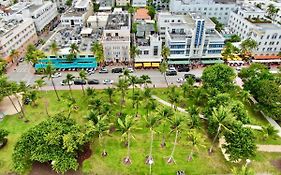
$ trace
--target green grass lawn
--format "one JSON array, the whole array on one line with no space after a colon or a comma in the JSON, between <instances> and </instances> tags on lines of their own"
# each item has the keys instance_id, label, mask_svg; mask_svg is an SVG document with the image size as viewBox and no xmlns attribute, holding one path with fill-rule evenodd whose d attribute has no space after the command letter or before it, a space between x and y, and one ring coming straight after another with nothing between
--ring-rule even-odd
<instances>
[{"instance_id":1,"label":"green grass lawn","mask_svg":"<svg viewBox=\"0 0 281 175\"><path fill-rule=\"evenodd\" d=\"M101 157L101 148L97 139L92 142L91 146L93 153L91 157L82 164L82 171L86 174L148 174L150 168L145 163L145 156L148 154L150 141L149 138L149 131L145 126L141 117L138 117L137 125L139 129L134 134L136 140L132 140L131 149L132 165L123 165L122 160L126 155L127 150L121 142L121 133L115 132L106 137L106 149L108 153L107 157ZM214 154L210 157L207 152L211 142L207 135L206 131L203 126L198 132L202 133L206 147L199 150L192 162L187 162L187 157L190 152L191 148L187 142L185 131L180 134L174 157L177 164L167 165L166 160L172 150L174 138L174 133L170 134L167 140L167 148L161 148L160 144L162 136L161 133L156 133L153 148L155 164L153 165L153 169L154 174L173 174L178 170L183 170L188 174L216 174L229 173L231 169L234 165L225 161L219 149L215 148ZM4 148L0 150L0 172L4 174L11 172L12 164L12 159L11 157L14 145L22 133L23 133L33 126L48 118L44 105L47 100L48 104L48 111L51 116L58 113L67 113L67 101L63 100L57 102L54 91L50 91L46 93L40 93L41 98L38 101L38 106L34 107L30 106L25 107L27 118L31 121L25 124L22 119L18 119L18 115L10 116L6 116L0 124L0 128L7 129L10 133L8 137L8 143ZM279 158L281 154L258 153L252 165L253 169L258 170L258 172L271 172L275 174L281 173L270 164L269 161ZM78 111L70 115L81 125L87 121L84 116L89 112L86 97L84 97L81 91L73 91L74 96L77 100L77 104L79 107ZM119 92L114 98L115 103L112 106L112 112L111 121L115 121L120 107L119 105L120 97ZM131 94L131 90L126 96L125 112L134 116L135 112L132 107L132 101L128 98ZM104 101L108 101L108 99L102 90L97 90L96 97ZM140 106L140 115L145 114L143 101ZM159 89L156 94L165 100L164 95L158 95L166 89ZM69 91L59 91L60 95L67 93ZM176 115L183 115L177 112Z\"/></svg>"}]
</instances>

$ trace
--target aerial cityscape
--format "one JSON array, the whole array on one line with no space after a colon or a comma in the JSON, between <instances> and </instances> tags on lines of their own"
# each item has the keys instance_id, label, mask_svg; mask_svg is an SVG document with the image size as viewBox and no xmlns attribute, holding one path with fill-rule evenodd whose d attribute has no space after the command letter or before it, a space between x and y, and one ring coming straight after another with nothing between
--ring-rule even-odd
<instances>
[{"instance_id":1,"label":"aerial cityscape","mask_svg":"<svg viewBox=\"0 0 281 175\"><path fill-rule=\"evenodd\" d=\"M0 175L129 175L220 175L224 174L239 175L281 175L281 0L0 0Z\"/></svg>"}]
</instances>

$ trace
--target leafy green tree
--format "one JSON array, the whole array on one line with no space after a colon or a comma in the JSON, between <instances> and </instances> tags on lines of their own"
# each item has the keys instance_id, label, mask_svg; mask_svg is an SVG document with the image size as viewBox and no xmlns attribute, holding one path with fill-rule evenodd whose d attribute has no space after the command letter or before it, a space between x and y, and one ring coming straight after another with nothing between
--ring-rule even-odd
<instances>
[{"instance_id":1,"label":"leafy green tree","mask_svg":"<svg viewBox=\"0 0 281 175\"><path fill-rule=\"evenodd\" d=\"M231 112L237 120L242 122L244 124L249 124L250 122L249 115L248 117L247 111L243 103L239 101L235 100L230 104L230 106Z\"/></svg>"},{"instance_id":2,"label":"leafy green tree","mask_svg":"<svg viewBox=\"0 0 281 175\"><path fill-rule=\"evenodd\" d=\"M147 163L150 167L150 175L152 172L152 164L154 163L153 154L152 156L153 144L154 138L155 128L159 123L159 117L156 115L151 115L149 116L144 116L144 120L146 125L146 127L148 127L150 131L150 147L149 154L146 160L146 165Z\"/></svg>"},{"instance_id":3,"label":"leafy green tree","mask_svg":"<svg viewBox=\"0 0 281 175\"><path fill-rule=\"evenodd\" d=\"M231 35L230 39L226 40L229 42L240 42L241 40L240 36L236 34L232 35Z\"/></svg>"},{"instance_id":4,"label":"leafy green tree","mask_svg":"<svg viewBox=\"0 0 281 175\"><path fill-rule=\"evenodd\" d=\"M132 45L130 48L130 57L132 62L134 63L135 62L135 58L138 56L139 56L140 51L136 45Z\"/></svg>"},{"instance_id":5,"label":"leafy green tree","mask_svg":"<svg viewBox=\"0 0 281 175\"><path fill-rule=\"evenodd\" d=\"M30 168L33 162L38 161L42 163L47 162L51 162L52 167L56 172L60 173L64 173L70 169L77 170L78 168L77 155L78 151L82 149L84 145L93 139L94 133L93 123L87 123L82 126L78 125L74 120L67 117L61 115L57 115L42 122L35 126L31 128L21 136L15 145L14 150L12 155L13 165L15 172L23 174L27 170Z\"/></svg>"},{"instance_id":6,"label":"leafy green tree","mask_svg":"<svg viewBox=\"0 0 281 175\"><path fill-rule=\"evenodd\" d=\"M72 5L72 1L74 0L67 0L66 3L66 5L70 7Z\"/></svg>"},{"instance_id":7,"label":"leafy green tree","mask_svg":"<svg viewBox=\"0 0 281 175\"><path fill-rule=\"evenodd\" d=\"M52 84L54 90L58 101L60 101L60 98L57 91L53 78L53 76L56 72L55 70L49 62L44 70L44 72L48 79L51 80Z\"/></svg>"},{"instance_id":8,"label":"leafy green tree","mask_svg":"<svg viewBox=\"0 0 281 175\"><path fill-rule=\"evenodd\" d=\"M73 43L70 45L70 51L69 51L71 55L74 55L74 57L77 57L77 55L80 51L79 50L79 46L77 44Z\"/></svg>"},{"instance_id":9,"label":"leafy green tree","mask_svg":"<svg viewBox=\"0 0 281 175\"><path fill-rule=\"evenodd\" d=\"M127 156L123 159L123 163L126 164L131 164L130 151L130 141L132 137L133 137L132 132L133 131L136 129L135 122L134 118L131 116L125 116L125 117L122 121L121 118L118 118L118 130L122 133L122 137L123 139L125 138L127 146Z\"/></svg>"},{"instance_id":10,"label":"leafy green tree","mask_svg":"<svg viewBox=\"0 0 281 175\"><path fill-rule=\"evenodd\" d=\"M271 19L275 19L276 16L280 10L280 9L276 7L272 4L269 4L266 11L268 15Z\"/></svg>"},{"instance_id":11,"label":"leafy green tree","mask_svg":"<svg viewBox=\"0 0 281 175\"><path fill-rule=\"evenodd\" d=\"M212 144L209 150L209 153L212 153L215 143L219 137L221 133L223 133L226 131L230 131L230 129L228 128L230 124L232 124L234 120L234 118L231 112L230 113L230 109L222 106L219 106L219 108L214 108L212 114L208 119L209 125L208 124L209 131L216 130L215 134L216 133L214 138L213 139ZM211 134L213 134L212 132Z\"/></svg>"},{"instance_id":12,"label":"leafy green tree","mask_svg":"<svg viewBox=\"0 0 281 175\"><path fill-rule=\"evenodd\" d=\"M219 32L221 32L223 30L224 26L222 23L220 23L216 17L212 17L210 18L215 24L215 29Z\"/></svg>"},{"instance_id":13,"label":"leafy green tree","mask_svg":"<svg viewBox=\"0 0 281 175\"><path fill-rule=\"evenodd\" d=\"M191 130L188 132L187 139L189 143L192 147L192 148L187 160L190 161L194 160L193 159L194 152L199 150L200 147L205 147L203 137L202 135L194 130Z\"/></svg>"},{"instance_id":14,"label":"leafy green tree","mask_svg":"<svg viewBox=\"0 0 281 175\"><path fill-rule=\"evenodd\" d=\"M71 74L69 72L66 76L65 82L66 81L69 88L70 93L71 97L72 99L73 97L71 86L73 84L71 84L74 80L75 77Z\"/></svg>"},{"instance_id":15,"label":"leafy green tree","mask_svg":"<svg viewBox=\"0 0 281 175\"><path fill-rule=\"evenodd\" d=\"M231 161L244 160L254 157L255 155L256 148L255 137L252 131L248 128L243 127L241 123L234 123L231 128L231 131L227 130L224 134L225 138L227 144L226 144L222 146L226 149L226 153L230 155L229 157Z\"/></svg>"},{"instance_id":16,"label":"leafy green tree","mask_svg":"<svg viewBox=\"0 0 281 175\"><path fill-rule=\"evenodd\" d=\"M144 84L146 88L149 86L147 85L152 83L151 79L149 75L144 75L146 74L142 75L141 74L139 82L142 84Z\"/></svg>"},{"instance_id":17,"label":"leafy green tree","mask_svg":"<svg viewBox=\"0 0 281 175\"><path fill-rule=\"evenodd\" d=\"M14 49L12 51L11 49L9 56L12 60L12 62L17 62L18 60L16 59L18 59L20 55L18 51Z\"/></svg>"},{"instance_id":18,"label":"leafy green tree","mask_svg":"<svg viewBox=\"0 0 281 175\"><path fill-rule=\"evenodd\" d=\"M97 98L93 98L89 100L89 104L88 105L89 109L94 110L96 110L98 115L99 115L103 114L101 113L102 111L102 106L103 104L101 99Z\"/></svg>"},{"instance_id":19,"label":"leafy green tree","mask_svg":"<svg viewBox=\"0 0 281 175\"><path fill-rule=\"evenodd\" d=\"M232 170L233 175L255 175L254 171L248 167L246 166L242 166L242 168L241 169L234 167Z\"/></svg>"},{"instance_id":20,"label":"leafy green tree","mask_svg":"<svg viewBox=\"0 0 281 175\"><path fill-rule=\"evenodd\" d=\"M59 48L56 42L57 41L53 41L50 46L50 50L52 54L57 55L59 50Z\"/></svg>"},{"instance_id":21,"label":"leafy green tree","mask_svg":"<svg viewBox=\"0 0 281 175\"><path fill-rule=\"evenodd\" d=\"M0 76L2 76L5 72L6 74L6 68L7 64L5 59L4 61L4 59L0 57Z\"/></svg>"},{"instance_id":22,"label":"leafy green tree","mask_svg":"<svg viewBox=\"0 0 281 175\"><path fill-rule=\"evenodd\" d=\"M91 48L91 50L95 56L96 60L99 64L100 67L104 62L105 58L104 55L104 51L102 43L96 42L94 43L93 44Z\"/></svg>"},{"instance_id":23,"label":"leafy green tree","mask_svg":"<svg viewBox=\"0 0 281 175\"><path fill-rule=\"evenodd\" d=\"M112 104L113 102L113 98L115 90L114 88L109 87L105 89L105 93L106 93L109 99L109 103Z\"/></svg>"},{"instance_id":24,"label":"leafy green tree","mask_svg":"<svg viewBox=\"0 0 281 175\"><path fill-rule=\"evenodd\" d=\"M236 60L236 57L235 56L240 53L240 49L234 46L231 42L227 42L223 50L222 54L223 58L225 61Z\"/></svg>"},{"instance_id":25,"label":"leafy green tree","mask_svg":"<svg viewBox=\"0 0 281 175\"><path fill-rule=\"evenodd\" d=\"M199 128L200 126L200 120L199 111L198 106L197 108L194 104L193 106L190 106L187 111L188 111L189 115L191 119L190 128Z\"/></svg>"},{"instance_id":26,"label":"leafy green tree","mask_svg":"<svg viewBox=\"0 0 281 175\"><path fill-rule=\"evenodd\" d=\"M155 6L146 6L146 7L148 11L148 15L152 18L150 19L154 19L156 12L155 8L153 7Z\"/></svg>"},{"instance_id":27,"label":"leafy green tree","mask_svg":"<svg viewBox=\"0 0 281 175\"><path fill-rule=\"evenodd\" d=\"M158 114L162 124L162 138L161 147L165 147L166 145L166 133L167 129L168 129L166 124L168 120L172 117L173 117L174 113L171 109L172 108L164 107L166 108L162 108L157 111L157 115Z\"/></svg>"},{"instance_id":28,"label":"leafy green tree","mask_svg":"<svg viewBox=\"0 0 281 175\"><path fill-rule=\"evenodd\" d=\"M230 67L224 64L215 64L215 65L207 67L203 72L202 78L203 82L203 86L206 88L214 88L221 92L227 92L232 89L233 89L234 85L234 83L233 82L236 76L233 69Z\"/></svg>"},{"instance_id":29,"label":"leafy green tree","mask_svg":"<svg viewBox=\"0 0 281 175\"><path fill-rule=\"evenodd\" d=\"M182 116L180 115L174 115L172 118L168 119L168 120L170 124L170 126L171 132L175 132L175 136L174 145L171 153L167 161L167 163L173 163L175 162L174 158L174 154L176 147L179 133L182 131L183 127L183 121L184 121Z\"/></svg>"},{"instance_id":30,"label":"leafy green tree","mask_svg":"<svg viewBox=\"0 0 281 175\"><path fill-rule=\"evenodd\" d=\"M79 70L79 77L82 81L86 81L87 79L87 72L85 70L81 70L80 72ZM84 96L85 94L84 86L82 83L81 86Z\"/></svg>"},{"instance_id":31,"label":"leafy green tree","mask_svg":"<svg viewBox=\"0 0 281 175\"><path fill-rule=\"evenodd\" d=\"M193 91L194 90L193 85L195 81L191 78L188 78L186 82L184 82L181 86L181 88L183 92L183 97L186 98L190 97L192 95Z\"/></svg>"},{"instance_id":32,"label":"leafy green tree","mask_svg":"<svg viewBox=\"0 0 281 175\"><path fill-rule=\"evenodd\" d=\"M247 38L246 40L242 41L241 45L240 43L242 55L244 56L244 58L248 56L251 56L252 54L252 50L254 50L257 46L258 48L258 43L254 40L251 38Z\"/></svg>"},{"instance_id":33,"label":"leafy green tree","mask_svg":"<svg viewBox=\"0 0 281 175\"><path fill-rule=\"evenodd\" d=\"M263 140L267 140L269 137L273 138L277 138L278 136L278 130L277 130L271 125L267 125L269 126L263 126L262 128L262 132Z\"/></svg>"}]
</instances>

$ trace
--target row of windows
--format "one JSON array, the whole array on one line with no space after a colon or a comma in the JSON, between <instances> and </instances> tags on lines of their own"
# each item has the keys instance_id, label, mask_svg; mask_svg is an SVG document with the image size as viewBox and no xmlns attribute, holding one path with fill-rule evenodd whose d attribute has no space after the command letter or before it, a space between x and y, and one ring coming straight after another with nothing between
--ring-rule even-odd
<instances>
[{"instance_id":1,"label":"row of windows","mask_svg":"<svg viewBox=\"0 0 281 175\"><path fill-rule=\"evenodd\" d=\"M273 48L271 47L267 47L269 48L263 48L260 50L265 51L278 51L278 49L277 47ZM258 51L260 51L258 47L257 50ZM281 51L281 47L279 50L280 51Z\"/></svg>"},{"instance_id":2,"label":"row of windows","mask_svg":"<svg viewBox=\"0 0 281 175\"><path fill-rule=\"evenodd\" d=\"M221 48L225 45L221 44L211 44L210 43L209 48Z\"/></svg>"},{"instance_id":3,"label":"row of windows","mask_svg":"<svg viewBox=\"0 0 281 175\"><path fill-rule=\"evenodd\" d=\"M235 9L236 8L223 7L217 8L219 7L214 8L210 7L209 10L207 7L203 8L198 7L200 8L193 7L195 8L188 8L188 11L202 11L200 10L207 11L220 11L218 10L223 11L224 10L228 11L229 10L234 11ZM183 8L182 11L187 11L187 9L185 8Z\"/></svg>"},{"instance_id":4,"label":"row of windows","mask_svg":"<svg viewBox=\"0 0 281 175\"><path fill-rule=\"evenodd\" d=\"M208 50L208 54L217 54L221 53L221 50Z\"/></svg>"},{"instance_id":5,"label":"row of windows","mask_svg":"<svg viewBox=\"0 0 281 175\"><path fill-rule=\"evenodd\" d=\"M274 45L276 43L273 41L271 42L264 42L264 45L267 45L267 43L270 45ZM278 42L277 40L276 45L279 45L279 41ZM260 45L263 43L261 42L257 43Z\"/></svg>"}]
</instances>

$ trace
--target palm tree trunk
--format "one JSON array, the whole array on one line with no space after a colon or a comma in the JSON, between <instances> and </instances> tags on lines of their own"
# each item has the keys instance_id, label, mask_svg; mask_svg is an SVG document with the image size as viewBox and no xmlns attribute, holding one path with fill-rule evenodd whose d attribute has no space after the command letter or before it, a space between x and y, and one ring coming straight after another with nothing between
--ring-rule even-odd
<instances>
[{"instance_id":1,"label":"palm tree trunk","mask_svg":"<svg viewBox=\"0 0 281 175\"><path fill-rule=\"evenodd\" d=\"M194 148L193 146L192 149L188 157L188 161L192 161L193 158Z\"/></svg>"},{"instance_id":2,"label":"palm tree trunk","mask_svg":"<svg viewBox=\"0 0 281 175\"><path fill-rule=\"evenodd\" d=\"M150 149L149 158L152 162L153 161L152 154L153 140L153 129L151 128L150 127L151 137ZM149 163L150 169L150 173L148 174L152 174L152 163Z\"/></svg>"},{"instance_id":3,"label":"palm tree trunk","mask_svg":"<svg viewBox=\"0 0 281 175\"><path fill-rule=\"evenodd\" d=\"M130 132L128 132L127 137L127 144L128 142L127 149L127 157L130 158Z\"/></svg>"},{"instance_id":4,"label":"palm tree trunk","mask_svg":"<svg viewBox=\"0 0 281 175\"><path fill-rule=\"evenodd\" d=\"M209 149L209 153L212 153L215 142L216 141L221 129L221 125L219 123L219 128L218 126L217 132L212 142L211 148Z\"/></svg>"},{"instance_id":5,"label":"palm tree trunk","mask_svg":"<svg viewBox=\"0 0 281 175\"><path fill-rule=\"evenodd\" d=\"M134 83L133 86L133 109L135 106L134 93Z\"/></svg>"},{"instance_id":6,"label":"palm tree trunk","mask_svg":"<svg viewBox=\"0 0 281 175\"><path fill-rule=\"evenodd\" d=\"M72 99L73 99L72 88L71 90L71 85L68 83L70 94Z\"/></svg>"},{"instance_id":7,"label":"palm tree trunk","mask_svg":"<svg viewBox=\"0 0 281 175\"><path fill-rule=\"evenodd\" d=\"M165 147L166 146L165 139L165 122L163 128L162 134L163 132L162 138L161 147Z\"/></svg>"},{"instance_id":8,"label":"palm tree trunk","mask_svg":"<svg viewBox=\"0 0 281 175\"><path fill-rule=\"evenodd\" d=\"M178 135L178 130L176 130L176 134L173 148L170 156L168 160L168 163L173 163L170 161L174 161L173 158L174 152L176 147Z\"/></svg>"},{"instance_id":9,"label":"palm tree trunk","mask_svg":"<svg viewBox=\"0 0 281 175\"><path fill-rule=\"evenodd\" d=\"M10 96L8 94L8 97L13 106L17 113L19 113L21 119L23 117L17 108Z\"/></svg>"},{"instance_id":10,"label":"palm tree trunk","mask_svg":"<svg viewBox=\"0 0 281 175\"><path fill-rule=\"evenodd\" d=\"M58 93L56 89L56 87L54 83L53 78L51 78L51 80L53 87L54 90L58 101L60 101L60 99Z\"/></svg>"},{"instance_id":11,"label":"palm tree trunk","mask_svg":"<svg viewBox=\"0 0 281 175\"><path fill-rule=\"evenodd\" d=\"M81 88L82 86L83 95L85 95L84 85L82 83Z\"/></svg>"},{"instance_id":12,"label":"palm tree trunk","mask_svg":"<svg viewBox=\"0 0 281 175\"><path fill-rule=\"evenodd\" d=\"M21 109L22 116L26 119L26 118L23 106L22 105L20 102L20 101L17 96L17 94L13 94L15 98L16 98L19 105Z\"/></svg>"},{"instance_id":13,"label":"palm tree trunk","mask_svg":"<svg viewBox=\"0 0 281 175\"><path fill-rule=\"evenodd\" d=\"M164 77L167 87L169 87L169 86L166 75L164 72Z\"/></svg>"},{"instance_id":14,"label":"palm tree trunk","mask_svg":"<svg viewBox=\"0 0 281 175\"><path fill-rule=\"evenodd\" d=\"M47 98L45 98L44 101L45 111L48 117L50 117L49 113L48 112L48 105ZM40 86L40 91L42 91L41 87ZM47 94L47 91L44 92Z\"/></svg>"}]
</instances>

